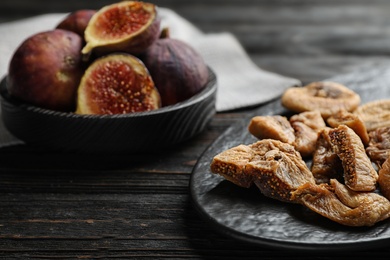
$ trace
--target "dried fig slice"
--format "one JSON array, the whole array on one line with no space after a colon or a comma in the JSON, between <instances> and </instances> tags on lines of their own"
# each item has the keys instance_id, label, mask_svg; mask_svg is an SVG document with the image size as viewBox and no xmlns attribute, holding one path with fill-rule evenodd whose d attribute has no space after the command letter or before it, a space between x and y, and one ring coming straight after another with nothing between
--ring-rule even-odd
<instances>
[{"instance_id":1,"label":"dried fig slice","mask_svg":"<svg viewBox=\"0 0 390 260\"><path fill-rule=\"evenodd\" d=\"M372 191L376 189L376 184L378 175L366 153L364 146L360 138L352 129L345 125L341 125L336 128L329 130L329 139L333 150L341 160L344 171L344 179L345 183L351 190L358 191Z\"/></svg>"},{"instance_id":2,"label":"dried fig slice","mask_svg":"<svg viewBox=\"0 0 390 260\"><path fill-rule=\"evenodd\" d=\"M161 100L157 89L154 85L153 81L144 64L137 58L129 54L111 54L96 60L89 66L82 78L78 91L77 109L75 113L82 114L120 114L153 110L161 107Z\"/></svg>"},{"instance_id":3,"label":"dried fig slice","mask_svg":"<svg viewBox=\"0 0 390 260\"><path fill-rule=\"evenodd\" d=\"M98 53L106 53L118 51L123 52L127 52L133 54L138 54L142 52L154 42L160 36L160 20L158 17L156 5L150 3L134 1L123 1L114 4L108 5L100 9L91 18L85 31L85 39L87 43L81 53L88 54L93 50Z\"/></svg>"},{"instance_id":4,"label":"dried fig slice","mask_svg":"<svg viewBox=\"0 0 390 260\"><path fill-rule=\"evenodd\" d=\"M247 164L255 157L255 153L249 146L241 144L235 147L230 148L216 155L213 159L210 165L211 172L223 176L227 180L241 187L248 188L253 184L253 176L246 173L245 170Z\"/></svg>"},{"instance_id":5,"label":"dried fig slice","mask_svg":"<svg viewBox=\"0 0 390 260\"><path fill-rule=\"evenodd\" d=\"M354 112L354 114L358 115L363 121L366 127L368 132L376 129L377 128L390 126L390 99L384 99L382 100L378 100L370 102L364 104L359 106Z\"/></svg>"},{"instance_id":6,"label":"dried fig slice","mask_svg":"<svg viewBox=\"0 0 390 260\"><path fill-rule=\"evenodd\" d=\"M361 101L360 97L357 93L343 85L335 82L325 81L320 82L314 82L303 87L296 87L287 89L282 96L281 102L283 106L292 111L300 113L301 112L308 111L319 110L323 118L326 119L333 114L340 110L354 111L358 107Z\"/></svg>"}]
</instances>

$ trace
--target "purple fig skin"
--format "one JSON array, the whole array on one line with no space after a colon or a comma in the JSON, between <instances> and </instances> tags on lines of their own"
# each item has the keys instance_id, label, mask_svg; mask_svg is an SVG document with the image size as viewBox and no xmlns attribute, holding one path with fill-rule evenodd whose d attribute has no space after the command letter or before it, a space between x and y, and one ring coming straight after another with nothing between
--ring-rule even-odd
<instances>
[{"instance_id":1,"label":"purple fig skin","mask_svg":"<svg viewBox=\"0 0 390 260\"><path fill-rule=\"evenodd\" d=\"M78 10L71 13L62 20L56 27L56 29L61 29L71 31L76 33L84 39L84 32L91 18L96 12L96 10L86 9L80 9L82 10Z\"/></svg>"},{"instance_id":2,"label":"purple fig skin","mask_svg":"<svg viewBox=\"0 0 390 260\"><path fill-rule=\"evenodd\" d=\"M15 51L10 61L7 79L7 88L10 95L18 99L39 107L60 111L74 111L76 104L77 89L84 71L81 58L82 38L74 32L58 29L35 34L26 39Z\"/></svg>"},{"instance_id":3,"label":"purple fig skin","mask_svg":"<svg viewBox=\"0 0 390 260\"><path fill-rule=\"evenodd\" d=\"M162 106L172 105L185 100L191 97L201 91L205 87L208 80L209 74L208 68L200 54L189 45L182 41L170 38L161 38L154 42L141 57L145 65L148 69L157 88L160 94L162 102Z\"/></svg>"}]
</instances>

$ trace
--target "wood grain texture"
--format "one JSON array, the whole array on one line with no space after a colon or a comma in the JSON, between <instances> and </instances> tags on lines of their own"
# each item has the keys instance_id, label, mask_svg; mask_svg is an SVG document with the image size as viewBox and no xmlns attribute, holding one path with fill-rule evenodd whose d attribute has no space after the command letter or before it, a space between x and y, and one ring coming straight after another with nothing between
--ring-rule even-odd
<instances>
[{"instance_id":1,"label":"wood grain texture","mask_svg":"<svg viewBox=\"0 0 390 260\"><path fill-rule=\"evenodd\" d=\"M0 150L0 258L7 259L184 259L277 259L333 259L358 258L387 259L390 252L386 249L358 252L340 252L336 254L287 252L251 245L220 234L204 221L193 208L189 196L188 186L192 169L199 157L210 144L231 125L251 113L253 109L217 114L204 132L189 141L162 152L152 152L146 155L112 154L100 156L48 152L35 147L9 147ZM152 1L160 6L172 8L205 32L229 31L236 35L255 63L264 69L301 79L304 83L327 78L337 74L352 71L360 66L388 59L390 51L390 2L385 0L224 0L200 0L196 1L168 0ZM49 12L68 12L83 8L97 8L115 1L43 0L1 0L0 5L0 23Z\"/></svg>"}]
</instances>

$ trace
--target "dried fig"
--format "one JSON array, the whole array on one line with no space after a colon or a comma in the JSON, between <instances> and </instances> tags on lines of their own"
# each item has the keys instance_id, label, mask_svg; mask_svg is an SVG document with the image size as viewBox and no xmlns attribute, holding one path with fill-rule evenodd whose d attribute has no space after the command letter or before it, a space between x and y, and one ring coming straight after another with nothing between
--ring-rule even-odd
<instances>
[{"instance_id":1,"label":"dried fig","mask_svg":"<svg viewBox=\"0 0 390 260\"><path fill-rule=\"evenodd\" d=\"M151 77L144 65L139 59L129 54L111 54L106 56L96 59L87 69L82 79L78 90L77 107L76 113L81 114L120 114L153 110L159 108L161 105L160 97Z\"/></svg>"},{"instance_id":2,"label":"dried fig","mask_svg":"<svg viewBox=\"0 0 390 260\"><path fill-rule=\"evenodd\" d=\"M141 53L155 41L160 36L160 19L158 18L156 6L150 3L134 1L124 1L114 4L108 5L100 9L91 19L85 31L86 46L82 50L83 54L88 54L93 50L100 54L106 54L112 52L127 52L133 54L137 54Z\"/></svg>"},{"instance_id":3,"label":"dried fig","mask_svg":"<svg viewBox=\"0 0 390 260\"><path fill-rule=\"evenodd\" d=\"M381 193L388 199L390 200L390 157L388 157L383 164L381 169L379 170L378 175L378 182L380 189Z\"/></svg>"},{"instance_id":4,"label":"dried fig","mask_svg":"<svg viewBox=\"0 0 390 260\"><path fill-rule=\"evenodd\" d=\"M281 141L289 144L293 144L295 140L294 130L287 118L287 117L279 115L275 115L271 116L267 115L268 116L256 116L252 118L248 126L248 131L254 136L259 139L272 139Z\"/></svg>"},{"instance_id":5,"label":"dried fig","mask_svg":"<svg viewBox=\"0 0 390 260\"><path fill-rule=\"evenodd\" d=\"M341 160L332 148L329 133L330 128L323 128L319 133L317 140L316 147L312 158L311 171L315 179L317 184L325 183L329 183L331 179L343 180L343 175L344 171Z\"/></svg>"},{"instance_id":6,"label":"dried fig","mask_svg":"<svg viewBox=\"0 0 390 260\"><path fill-rule=\"evenodd\" d=\"M318 185L310 183L303 184L296 190L292 192L292 198L300 202L308 208L321 215L331 220L343 225L356 227L361 226L371 226L390 217L390 201L381 195L374 192L357 192L350 189L346 186L334 179L332 179L329 184L322 184Z\"/></svg>"},{"instance_id":7,"label":"dried fig","mask_svg":"<svg viewBox=\"0 0 390 260\"><path fill-rule=\"evenodd\" d=\"M378 176L370 160L365 151L364 146L360 138L352 129L345 125L341 125L336 128L329 130L329 138L332 149L338 156L341 160L344 171L344 182L351 190L358 191L371 191L375 190Z\"/></svg>"},{"instance_id":8,"label":"dried fig","mask_svg":"<svg viewBox=\"0 0 390 260\"><path fill-rule=\"evenodd\" d=\"M367 146L369 142L369 136L365 125L361 118L357 115L350 112L343 110L341 110L336 113L328 118L327 121L328 125L333 128L337 128L340 125L345 125L351 128L361 139L364 145Z\"/></svg>"},{"instance_id":9,"label":"dried fig","mask_svg":"<svg viewBox=\"0 0 390 260\"><path fill-rule=\"evenodd\" d=\"M282 105L292 111L300 113L300 112L318 110L320 111L323 118L326 119L340 110L345 110L350 112L356 109L359 105L361 100L359 95L357 93L343 85L335 82L328 82L314 82L303 87L288 88L282 96Z\"/></svg>"},{"instance_id":10,"label":"dried fig","mask_svg":"<svg viewBox=\"0 0 390 260\"><path fill-rule=\"evenodd\" d=\"M389 158L390 158L390 126L388 127L382 127L376 128L376 129L369 132L369 143L366 149L366 152L370 159L378 168L379 169L381 168L383 163ZM390 167L390 162L389 165Z\"/></svg>"},{"instance_id":11,"label":"dried fig","mask_svg":"<svg viewBox=\"0 0 390 260\"><path fill-rule=\"evenodd\" d=\"M390 127L390 99L384 99L382 100L378 100L369 102L358 107L354 112L354 114L358 115L363 121L367 129L367 131L371 131L381 127Z\"/></svg>"},{"instance_id":12,"label":"dried fig","mask_svg":"<svg viewBox=\"0 0 390 260\"><path fill-rule=\"evenodd\" d=\"M84 70L81 58L82 38L74 32L64 30L56 29L35 34L26 39L16 50L11 59L8 72L7 83L7 87L10 94L14 97L37 106L54 110L63 111L74 111L77 89Z\"/></svg>"},{"instance_id":13,"label":"dried fig","mask_svg":"<svg viewBox=\"0 0 390 260\"><path fill-rule=\"evenodd\" d=\"M254 183L265 196L287 202L295 202L291 200L291 192L295 190L301 185L308 183L315 183L313 176L301 156L292 145L277 140L269 139L263 139L249 145L242 144L228 149L214 156L210 165L210 169L212 173L221 175L226 179L239 186L249 188Z\"/></svg>"},{"instance_id":14,"label":"dried fig","mask_svg":"<svg viewBox=\"0 0 390 260\"><path fill-rule=\"evenodd\" d=\"M141 58L149 70L161 96L163 106L171 105L187 99L199 92L206 86L209 74L207 66L199 53L194 50L191 46L184 42L176 39L168 38L161 38L154 42L146 51Z\"/></svg>"}]
</instances>

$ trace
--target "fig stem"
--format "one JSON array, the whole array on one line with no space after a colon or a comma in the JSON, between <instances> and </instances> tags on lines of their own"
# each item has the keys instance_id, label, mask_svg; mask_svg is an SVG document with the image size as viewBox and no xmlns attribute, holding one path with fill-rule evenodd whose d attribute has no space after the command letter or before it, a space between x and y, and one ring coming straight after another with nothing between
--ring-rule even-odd
<instances>
[{"instance_id":1,"label":"fig stem","mask_svg":"<svg viewBox=\"0 0 390 260\"><path fill-rule=\"evenodd\" d=\"M88 55L92 52L90 51L95 47L91 45L93 44L87 43L82 49L81 51L83 53L81 54Z\"/></svg>"},{"instance_id":2,"label":"fig stem","mask_svg":"<svg viewBox=\"0 0 390 260\"><path fill-rule=\"evenodd\" d=\"M170 31L168 27L166 27L162 29L160 35L159 39L160 38L161 39L170 38Z\"/></svg>"}]
</instances>

